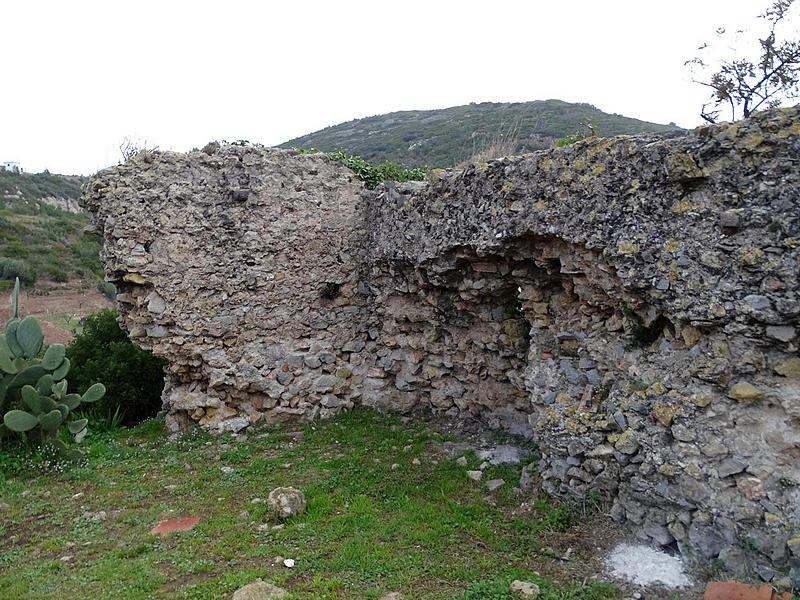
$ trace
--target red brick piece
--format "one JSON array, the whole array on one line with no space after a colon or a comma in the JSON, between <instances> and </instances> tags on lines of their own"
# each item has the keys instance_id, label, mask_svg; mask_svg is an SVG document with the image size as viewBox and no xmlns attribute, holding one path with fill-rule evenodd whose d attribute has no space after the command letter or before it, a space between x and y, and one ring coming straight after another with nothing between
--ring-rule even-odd
<instances>
[{"instance_id":1,"label":"red brick piece","mask_svg":"<svg viewBox=\"0 0 800 600\"><path fill-rule=\"evenodd\" d=\"M786 593L779 596L775 590L770 586L765 584L758 588L750 585L730 580L726 582L709 582L704 593L703 600L789 600L792 598L791 594Z\"/></svg>"},{"instance_id":2,"label":"red brick piece","mask_svg":"<svg viewBox=\"0 0 800 600\"><path fill-rule=\"evenodd\" d=\"M200 518L190 517L192 518L177 518L160 521L154 528L150 530L150 534L160 534L162 537L174 531L187 531L192 529L196 523L200 522Z\"/></svg>"}]
</instances>

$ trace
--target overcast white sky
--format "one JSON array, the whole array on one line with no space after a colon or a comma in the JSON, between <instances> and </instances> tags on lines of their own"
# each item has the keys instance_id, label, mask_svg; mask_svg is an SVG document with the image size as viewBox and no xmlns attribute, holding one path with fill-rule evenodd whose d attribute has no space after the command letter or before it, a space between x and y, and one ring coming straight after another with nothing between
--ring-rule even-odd
<instances>
[{"instance_id":1,"label":"overcast white sky","mask_svg":"<svg viewBox=\"0 0 800 600\"><path fill-rule=\"evenodd\" d=\"M690 81L684 63L703 41L712 41L717 26L754 26L770 0L655 0L401 1L296 0L268 1L85 1L5 0L0 7L0 161L18 161L28 172L91 173L119 161L119 145L126 136L166 149L185 151L215 139L244 139L271 145L351 119L399 110L440 108L482 101L512 102L554 98L572 102L588 102L605 111L662 123L673 121L686 128L700 124L699 110L707 91Z\"/></svg>"}]
</instances>

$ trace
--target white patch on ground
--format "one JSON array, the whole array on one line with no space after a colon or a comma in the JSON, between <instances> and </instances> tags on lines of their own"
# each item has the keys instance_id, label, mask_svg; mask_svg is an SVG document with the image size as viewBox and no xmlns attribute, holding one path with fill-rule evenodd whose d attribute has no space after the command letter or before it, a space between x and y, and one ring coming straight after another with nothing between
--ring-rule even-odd
<instances>
[{"instance_id":1,"label":"white patch on ground","mask_svg":"<svg viewBox=\"0 0 800 600\"><path fill-rule=\"evenodd\" d=\"M477 456L479 460L486 460L493 465L506 464L514 464L519 463L524 453L522 449L516 446L508 445L499 445L492 448L478 451Z\"/></svg>"},{"instance_id":2,"label":"white patch on ground","mask_svg":"<svg viewBox=\"0 0 800 600\"><path fill-rule=\"evenodd\" d=\"M688 587L692 584L686 574L685 568L681 559L643 545L621 544L612 551L607 560L607 567L612 575L643 586L657 584L672 588Z\"/></svg>"}]
</instances>

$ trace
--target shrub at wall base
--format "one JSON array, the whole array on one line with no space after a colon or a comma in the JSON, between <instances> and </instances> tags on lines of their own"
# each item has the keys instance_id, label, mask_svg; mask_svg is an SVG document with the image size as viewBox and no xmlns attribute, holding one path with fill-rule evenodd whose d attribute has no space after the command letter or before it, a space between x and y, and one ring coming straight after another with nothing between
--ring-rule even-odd
<instances>
[{"instance_id":1,"label":"shrub at wall base","mask_svg":"<svg viewBox=\"0 0 800 600\"><path fill-rule=\"evenodd\" d=\"M67 377L69 391L81 394L85 392L101 377L107 382L107 394L101 401L92 405L92 413L100 418L110 420L112 415L118 414L125 425L133 425L155 415L162 408L161 393L164 386L164 368L166 361L153 355L133 344L118 324L116 311L105 309L85 318L83 330L65 349L72 366Z\"/></svg>"}]
</instances>

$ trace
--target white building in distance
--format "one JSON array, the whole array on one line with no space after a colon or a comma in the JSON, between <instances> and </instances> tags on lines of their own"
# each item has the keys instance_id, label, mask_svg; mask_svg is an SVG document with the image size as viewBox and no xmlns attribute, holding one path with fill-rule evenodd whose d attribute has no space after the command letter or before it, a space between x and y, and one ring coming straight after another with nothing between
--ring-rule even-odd
<instances>
[{"instance_id":1,"label":"white building in distance","mask_svg":"<svg viewBox=\"0 0 800 600\"><path fill-rule=\"evenodd\" d=\"M8 171L16 173L24 173L23 169L18 162L14 162L8 161L6 162L0 163L0 170Z\"/></svg>"}]
</instances>

